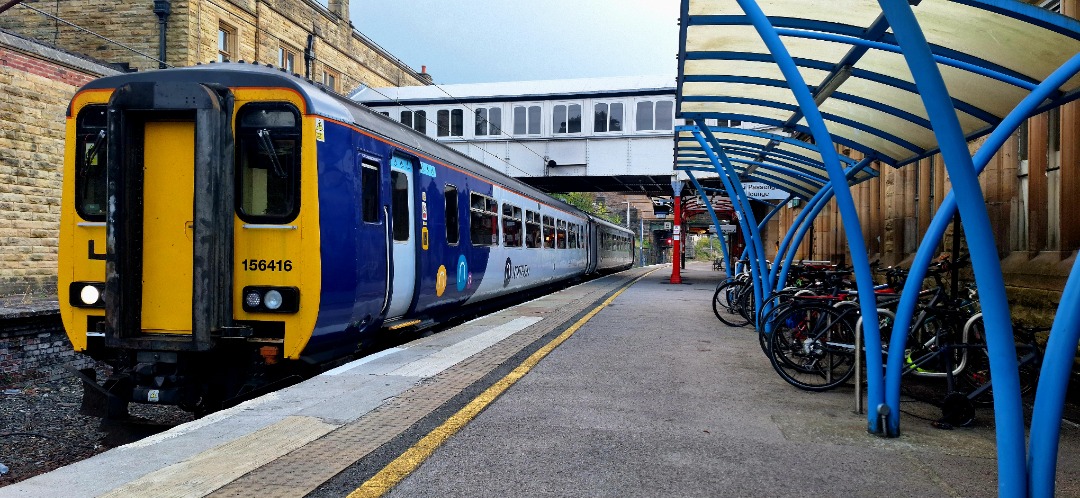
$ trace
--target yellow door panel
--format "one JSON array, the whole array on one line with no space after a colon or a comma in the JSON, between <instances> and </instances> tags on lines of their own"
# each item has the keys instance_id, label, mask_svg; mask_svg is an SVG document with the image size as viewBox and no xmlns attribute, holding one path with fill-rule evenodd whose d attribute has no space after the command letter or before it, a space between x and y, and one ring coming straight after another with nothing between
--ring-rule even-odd
<instances>
[{"instance_id":1,"label":"yellow door panel","mask_svg":"<svg viewBox=\"0 0 1080 498\"><path fill-rule=\"evenodd\" d=\"M187 334L192 330L193 250L194 147L195 131L193 122L150 122L145 125L143 224L142 295L142 327L145 332Z\"/></svg>"}]
</instances>

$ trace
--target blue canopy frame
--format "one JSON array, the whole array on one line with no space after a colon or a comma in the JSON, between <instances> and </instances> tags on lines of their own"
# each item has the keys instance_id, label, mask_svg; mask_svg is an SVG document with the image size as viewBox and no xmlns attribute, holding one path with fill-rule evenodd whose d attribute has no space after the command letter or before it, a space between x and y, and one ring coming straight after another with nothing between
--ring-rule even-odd
<instances>
[{"instance_id":1,"label":"blue canopy frame","mask_svg":"<svg viewBox=\"0 0 1080 498\"><path fill-rule=\"evenodd\" d=\"M867 356L868 432L890 436L899 435L899 383L906 337L919 285L947 223L958 209L965 229L984 314L994 391L998 453L999 493L1009 496L1052 496L1061 408L1080 333L1080 271L1072 270L1048 344L1027 448L1009 309L994 239L977 175L1023 119L1080 98L1080 22L1015 0L899 0L868 2L816 2L789 0L718 2L714 0L682 0L677 113L693 125L677 128L675 170L717 172L743 222L757 301L770 289L782 284L801 237L828 200L835 197L847 237L864 317L877 314L866 247L850 187L874 177L871 161L899 168L940 152L954 186L921 243L903 294L885 364L876 320L863 320ZM776 256L785 260L768 271L761 237L741 185L743 180L763 182L809 201L788 231ZM762 124L758 131L708 125L713 118ZM968 151L968 141L990 134L974 158ZM1040 54L1033 58L1022 42L1031 39L1040 43ZM860 152L861 161L837 154L840 147ZM954 28L958 19L974 29Z\"/></svg>"}]
</instances>

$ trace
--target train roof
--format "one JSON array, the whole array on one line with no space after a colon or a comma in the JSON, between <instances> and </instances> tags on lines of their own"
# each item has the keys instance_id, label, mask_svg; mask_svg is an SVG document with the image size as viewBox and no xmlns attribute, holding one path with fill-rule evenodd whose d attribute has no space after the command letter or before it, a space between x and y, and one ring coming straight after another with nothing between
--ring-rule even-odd
<instances>
[{"instance_id":1,"label":"train roof","mask_svg":"<svg viewBox=\"0 0 1080 498\"><path fill-rule=\"evenodd\" d=\"M587 213L516 180L369 108L301 77L270 66L251 63L231 63L227 62L123 74L96 79L79 90L114 89L130 83L145 82L182 82L216 84L231 88L248 87L281 87L295 90L305 101L308 113L352 125L421 154L462 169L479 177L529 196L543 199L547 203L585 217ZM71 116L70 105L67 116Z\"/></svg>"}]
</instances>

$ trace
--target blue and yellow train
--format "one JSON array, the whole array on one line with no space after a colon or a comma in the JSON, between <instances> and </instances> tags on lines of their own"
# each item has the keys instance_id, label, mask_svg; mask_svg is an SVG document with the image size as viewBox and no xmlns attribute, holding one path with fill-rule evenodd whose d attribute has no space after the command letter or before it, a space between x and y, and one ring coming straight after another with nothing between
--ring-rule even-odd
<instances>
[{"instance_id":1,"label":"blue and yellow train","mask_svg":"<svg viewBox=\"0 0 1080 498\"><path fill-rule=\"evenodd\" d=\"M634 238L630 231L598 219L490 169L371 110L293 75L255 64L226 63L106 77L90 83L76 93L68 110L59 252L58 290L64 326L75 349L110 363L114 373L97 388L126 410L128 402L171 404L205 411L296 366L326 363L355 353L360 346L390 329L439 320L473 304L601 272L627 268L633 264Z\"/></svg>"}]
</instances>

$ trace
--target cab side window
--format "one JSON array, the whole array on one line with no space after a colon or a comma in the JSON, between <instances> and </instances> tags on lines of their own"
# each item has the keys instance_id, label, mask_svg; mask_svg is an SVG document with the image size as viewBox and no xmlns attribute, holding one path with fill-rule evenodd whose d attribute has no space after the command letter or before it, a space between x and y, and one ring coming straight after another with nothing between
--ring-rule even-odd
<instances>
[{"instance_id":1,"label":"cab side window","mask_svg":"<svg viewBox=\"0 0 1080 498\"><path fill-rule=\"evenodd\" d=\"M236 126L237 173L235 179L237 187L237 209L239 217L246 222L257 223L288 223L298 215L300 203L299 184L301 129L300 115L294 106L286 103L252 103L242 107L237 115Z\"/></svg>"},{"instance_id":2,"label":"cab side window","mask_svg":"<svg viewBox=\"0 0 1080 498\"><path fill-rule=\"evenodd\" d=\"M107 120L107 105L90 105L83 108L79 113L76 120L76 148L75 152L76 170L75 186L76 190L76 210L80 217L88 221L104 221L106 205Z\"/></svg>"}]
</instances>

